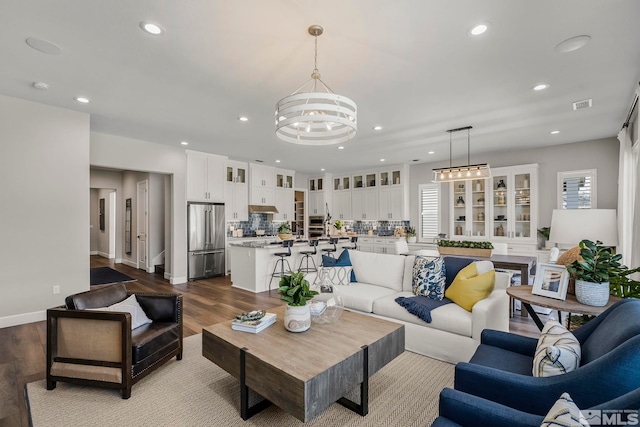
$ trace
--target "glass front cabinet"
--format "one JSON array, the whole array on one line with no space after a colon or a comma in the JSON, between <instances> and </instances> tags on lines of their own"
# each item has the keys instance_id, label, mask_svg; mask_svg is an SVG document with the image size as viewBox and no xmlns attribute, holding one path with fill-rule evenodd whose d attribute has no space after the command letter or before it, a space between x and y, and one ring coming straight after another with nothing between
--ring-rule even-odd
<instances>
[{"instance_id":1,"label":"glass front cabinet","mask_svg":"<svg viewBox=\"0 0 640 427\"><path fill-rule=\"evenodd\" d=\"M462 239L519 242L524 243L537 243L538 213L537 184L538 180L537 174L538 166L534 164L510 167L492 168L492 177L484 180L455 181L450 184L450 235L452 239Z\"/></svg>"}]
</instances>

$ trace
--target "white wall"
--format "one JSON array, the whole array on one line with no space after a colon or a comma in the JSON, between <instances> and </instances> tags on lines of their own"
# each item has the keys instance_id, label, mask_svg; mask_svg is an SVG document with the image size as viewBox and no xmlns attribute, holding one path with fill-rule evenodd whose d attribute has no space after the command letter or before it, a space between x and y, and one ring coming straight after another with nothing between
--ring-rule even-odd
<instances>
[{"instance_id":1,"label":"white wall","mask_svg":"<svg viewBox=\"0 0 640 427\"><path fill-rule=\"evenodd\" d=\"M619 142L615 137L603 139L552 146L536 149L518 150L489 153L482 155L472 155L472 163L489 163L491 167L499 167L536 163L540 166L538 172L539 182L539 227L550 226L551 215L557 204L557 172L587 169L597 169L597 198L598 208L617 208L617 189ZM448 161L444 162L410 165L410 200L411 224L417 226L419 213L419 184L428 183L433 180L433 169L450 165ZM448 225L448 190L443 193L440 230L449 234ZM465 164L466 160L454 160L452 165Z\"/></svg>"},{"instance_id":2,"label":"white wall","mask_svg":"<svg viewBox=\"0 0 640 427\"><path fill-rule=\"evenodd\" d=\"M91 189L95 189L99 194L106 194L99 197L105 197L105 203L107 203L108 195L102 191L105 189L116 192L116 228L115 251L115 262L122 262L122 258L124 253L124 218L124 208L125 204L123 194L123 179L122 172L116 171L90 169L90 185ZM108 233L99 231L99 226L98 217L96 216L94 229L98 239L98 247L96 250L102 254L108 253L102 249L105 247L103 243L101 248L100 240L103 236L108 243ZM99 201L96 201L96 215L100 215L98 207Z\"/></svg>"},{"instance_id":3,"label":"white wall","mask_svg":"<svg viewBox=\"0 0 640 427\"><path fill-rule=\"evenodd\" d=\"M8 97L0 95L0 256L2 278L0 282L0 328L45 319L45 309L63 304L64 296L89 289L89 115L73 111ZM53 285L60 286L60 294L53 294Z\"/></svg>"},{"instance_id":4,"label":"white wall","mask_svg":"<svg viewBox=\"0 0 640 427\"><path fill-rule=\"evenodd\" d=\"M93 187L90 191L90 254L97 254L98 250L98 242L99 220L99 204L98 189L93 189Z\"/></svg>"},{"instance_id":5,"label":"white wall","mask_svg":"<svg viewBox=\"0 0 640 427\"><path fill-rule=\"evenodd\" d=\"M109 254L113 253L114 248L110 248L110 242L109 237L111 232L110 227L111 223L110 219L111 213L110 193L114 192L114 189L108 189L102 188L98 190L98 218L99 216L99 207L100 199L104 199L105 207L105 213L104 230L100 230L98 221L97 233L98 243L98 254L106 258L109 258Z\"/></svg>"},{"instance_id":6,"label":"white wall","mask_svg":"<svg viewBox=\"0 0 640 427\"><path fill-rule=\"evenodd\" d=\"M171 203L171 219L170 240L172 244L171 257L166 259L166 269L170 276L170 282L174 284L187 282L187 249L186 226L186 185L185 178L186 160L184 149L128 138L91 132L91 139L90 162L92 166L128 170L141 171L171 175L171 198L164 203Z\"/></svg>"}]
</instances>

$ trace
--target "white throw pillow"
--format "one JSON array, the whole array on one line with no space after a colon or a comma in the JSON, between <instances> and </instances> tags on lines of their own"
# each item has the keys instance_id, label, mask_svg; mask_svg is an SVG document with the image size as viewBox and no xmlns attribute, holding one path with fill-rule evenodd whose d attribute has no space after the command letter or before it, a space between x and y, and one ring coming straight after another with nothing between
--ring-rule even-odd
<instances>
[{"instance_id":1,"label":"white throw pillow","mask_svg":"<svg viewBox=\"0 0 640 427\"><path fill-rule=\"evenodd\" d=\"M132 330L137 328L146 324L152 323L152 320L148 318L136 299L135 295L131 295L130 297L120 302L107 307L91 309L92 310L100 311L123 312L127 312L131 314L131 322Z\"/></svg>"},{"instance_id":2,"label":"white throw pillow","mask_svg":"<svg viewBox=\"0 0 640 427\"><path fill-rule=\"evenodd\" d=\"M321 284L322 276L322 271L326 271L327 276L328 278L334 286L339 285L350 285L351 272L353 268L348 266L340 266L338 267L320 267L319 271L314 284L318 286Z\"/></svg>"},{"instance_id":3,"label":"white throw pillow","mask_svg":"<svg viewBox=\"0 0 640 427\"><path fill-rule=\"evenodd\" d=\"M563 393L561 397L554 404L544 419L540 427L555 427L559 426L576 427L588 427L589 423L588 422L580 410L575 404L568 393Z\"/></svg>"},{"instance_id":4,"label":"white throw pillow","mask_svg":"<svg viewBox=\"0 0 640 427\"><path fill-rule=\"evenodd\" d=\"M534 377L546 377L563 374L574 370L580 365L581 353L580 343L574 335L558 322L552 319L548 321L542 331L538 341L534 358L532 373Z\"/></svg>"}]
</instances>

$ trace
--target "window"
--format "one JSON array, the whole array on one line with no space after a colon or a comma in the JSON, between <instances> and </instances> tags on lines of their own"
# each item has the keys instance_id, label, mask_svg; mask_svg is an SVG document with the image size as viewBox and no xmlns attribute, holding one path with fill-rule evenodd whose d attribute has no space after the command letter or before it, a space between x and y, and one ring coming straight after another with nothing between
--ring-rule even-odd
<instances>
[{"instance_id":1,"label":"window","mask_svg":"<svg viewBox=\"0 0 640 427\"><path fill-rule=\"evenodd\" d=\"M420 214L420 222L419 239L429 239L437 237L439 230L439 209L440 189L439 184L432 183L428 184L422 184L419 186L420 198L420 205L421 209Z\"/></svg>"},{"instance_id":2,"label":"window","mask_svg":"<svg viewBox=\"0 0 640 427\"><path fill-rule=\"evenodd\" d=\"M558 209L584 209L597 208L596 189L596 169L589 170L558 172Z\"/></svg>"}]
</instances>

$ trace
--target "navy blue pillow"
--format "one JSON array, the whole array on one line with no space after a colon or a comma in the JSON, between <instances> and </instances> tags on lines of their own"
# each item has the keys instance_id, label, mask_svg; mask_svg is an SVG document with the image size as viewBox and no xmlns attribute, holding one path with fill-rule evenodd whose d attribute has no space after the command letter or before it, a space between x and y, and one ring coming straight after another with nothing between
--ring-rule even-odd
<instances>
[{"instance_id":1,"label":"navy blue pillow","mask_svg":"<svg viewBox=\"0 0 640 427\"><path fill-rule=\"evenodd\" d=\"M322 255L322 266L329 267L352 266L350 259L348 250L346 248L340 255L337 259L326 255ZM357 282L355 274L352 268L350 282Z\"/></svg>"},{"instance_id":2,"label":"navy blue pillow","mask_svg":"<svg viewBox=\"0 0 640 427\"><path fill-rule=\"evenodd\" d=\"M447 256L442 259L444 259L446 278L445 288L448 288L452 283L459 271L471 263L478 260L472 258L468 258L449 256Z\"/></svg>"}]
</instances>

